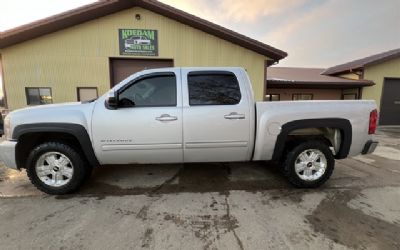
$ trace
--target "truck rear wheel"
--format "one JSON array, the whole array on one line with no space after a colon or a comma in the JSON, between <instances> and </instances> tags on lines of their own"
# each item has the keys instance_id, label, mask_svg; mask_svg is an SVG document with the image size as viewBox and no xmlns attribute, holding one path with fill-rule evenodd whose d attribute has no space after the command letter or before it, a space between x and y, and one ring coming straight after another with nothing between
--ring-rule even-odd
<instances>
[{"instance_id":1,"label":"truck rear wheel","mask_svg":"<svg viewBox=\"0 0 400 250\"><path fill-rule=\"evenodd\" d=\"M333 172L335 161L331 151L326 143L316 140L302 142L293 148L286 156L283 168L284 174L293 185L300 188L313 188L318 187L327 181Z\"/></svg>"},{"instance_id":2,"label":"truck rear wheel","mask_svg":"<svg viewBox=\"0 0 400 250\"><path fill-rule=\"evenodd\" d=\"M82 184L87 176L89 175L90 169L77 151L69 145L59 142L47 142L38 146L32 150L28 157L27 164L27 174L31 182L40 190L48 194L58 195L67 194L76 191Z\"/></svg>"}]
</instances>

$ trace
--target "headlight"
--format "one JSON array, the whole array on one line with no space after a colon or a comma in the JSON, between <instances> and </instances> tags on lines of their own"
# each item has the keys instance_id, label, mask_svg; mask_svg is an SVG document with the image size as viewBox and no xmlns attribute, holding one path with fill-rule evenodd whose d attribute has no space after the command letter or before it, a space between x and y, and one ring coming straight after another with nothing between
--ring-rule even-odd
<instances>
[{"instance_id":1,"label":"headlight","mask_svg":"<svg viewBox=\"0 0 400 250\"><path fill-rule=\"evenodd\" d=\"M6 140L10 140L12 139L12 135L10 119L9 115L7 115L4 120L4 132L5 138Z\"/></svg>"}]
</instances>

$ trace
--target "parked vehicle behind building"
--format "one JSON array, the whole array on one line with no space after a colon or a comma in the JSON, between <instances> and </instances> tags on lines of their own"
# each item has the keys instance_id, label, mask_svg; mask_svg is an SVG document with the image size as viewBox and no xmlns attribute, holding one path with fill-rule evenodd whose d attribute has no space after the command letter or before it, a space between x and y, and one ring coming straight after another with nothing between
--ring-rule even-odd
<instances>
[{"instance_id":1,"label":"parked vehicle behind building","mask_svg":"<svg viewBox=\"0 0 400 250\"><path fill-rule=\"evenodd\" d=\"M97 100L90 102L40 106L14 111L5 118L5 140L0 146L0 155L7 166L17 169L26 168L29 178L38 189L50 194L64 194L76 191L90 174L93 167L106 164L215 162L280 161L283 172L290 182L297 187L317 187L326 182L333 172L335 160L357 155L371 153L377 145L372 136L375 132L377 116L376 106L373 101L314 101L282 102L255 102L249 77L243 68L219 68L167 68L142 71L127 78Z\"/></svg>"}]
</instances>

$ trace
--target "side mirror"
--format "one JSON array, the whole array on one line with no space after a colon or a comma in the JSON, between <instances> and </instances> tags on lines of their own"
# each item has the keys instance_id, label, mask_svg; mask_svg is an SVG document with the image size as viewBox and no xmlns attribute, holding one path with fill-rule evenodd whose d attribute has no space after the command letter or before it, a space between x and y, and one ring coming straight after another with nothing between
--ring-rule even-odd
<instances>
[{"instance_id":1,"label":"side mirror","mask_svg":"<svg viewBox=\"0 0 400 250\"><path fill-rule=\"evenodd\" d=\"M105 101L107 106L111 108L112 108L116 109L118 106L118 96L116 92L111 91L111 92L108 93L108 96L107 96Z\"/></svg>"}]
</instances>

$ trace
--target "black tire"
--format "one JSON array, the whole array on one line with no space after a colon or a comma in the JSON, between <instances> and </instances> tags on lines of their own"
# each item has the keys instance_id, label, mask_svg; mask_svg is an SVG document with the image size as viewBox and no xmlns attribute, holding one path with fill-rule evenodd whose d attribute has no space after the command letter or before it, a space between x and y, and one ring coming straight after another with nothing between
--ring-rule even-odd
<instances>
[{"instance_id":1,"label":"black tire","mask_svg":"<svg viewBox=\"0 0 400 250\"><path fill-rule=\"evenodd\" d=\"M48 194L55 195L59 195L68 194L73 192L77 190L90 175L91 168L77 151L72 147L68 145L61 142L47 142L42 144L41 144L34 148L29 155L27 161L27 169L26 167L27 174L32 184L37 188L43 192ZM58 152L63 154L68 157L73 167L73 173L71 178L69 182L64 185L57 187L51 186L41 181L36 172L36 163L42 155L49 152Z\"/></svg>"},{"instance_id":2,"label":"black tire","mask_svg":"<svg viewBox=\"0 0 400 250\"><path fill-rule=\"evenodd\" d=\"M334 157L328 145L322 141L316 140L311 140L309 141L305 141L292 148L287 154L283 166L283 173L288 179L290 183L299 188L315 188L320 186L328 180L332 174L334 169L335 161ZM325 171L318 179L314 180L304 180L300 178L296 172L295 167L295 163L299 155L303 152L307 150L311 150L316 149L323 153L325 157L327 162Z\"/></svg>"}]
</instances>

